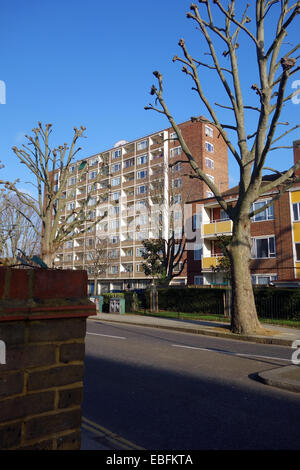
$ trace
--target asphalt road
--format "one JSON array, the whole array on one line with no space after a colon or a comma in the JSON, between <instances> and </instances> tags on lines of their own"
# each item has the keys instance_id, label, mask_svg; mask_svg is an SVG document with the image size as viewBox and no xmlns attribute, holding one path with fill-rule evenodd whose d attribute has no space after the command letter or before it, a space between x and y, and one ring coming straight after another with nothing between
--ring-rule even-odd
<instances>
[{"instance_id":1,"label":"asphalt road","mask_svg":"<svg viewBox=\"0 0 300 470\"><path fill-rule=\"evenodd\" d=\"M85 388L83 407L83 417L148 450L259 450L300 449L300 394L268 387L254 379L256 373L289 364L292 352L290 348L271 345L263 345L135 326L88 321L86 343Z\"/></svg>"}]
</instances>

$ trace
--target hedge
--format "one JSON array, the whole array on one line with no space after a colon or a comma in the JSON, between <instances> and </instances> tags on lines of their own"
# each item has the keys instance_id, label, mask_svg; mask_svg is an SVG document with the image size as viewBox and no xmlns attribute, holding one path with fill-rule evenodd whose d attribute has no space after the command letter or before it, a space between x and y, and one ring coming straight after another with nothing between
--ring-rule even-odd
<instances>
[{"instance_id":1,"label":"hedge","mask_svg":"<svg viewBox=\"0 0 300 470\"><path fill-rule=\"evenodd\" d=\"M225 289L205 288L184 288L177 287L175 288L158 288L158 299L159 309L164 310L171 310L176 312L189 313L207 313L224 314L224 302L223 298ZM150 308L150 291L149 289L146 296L146 308Z\"/></svg>"}]
</instances>

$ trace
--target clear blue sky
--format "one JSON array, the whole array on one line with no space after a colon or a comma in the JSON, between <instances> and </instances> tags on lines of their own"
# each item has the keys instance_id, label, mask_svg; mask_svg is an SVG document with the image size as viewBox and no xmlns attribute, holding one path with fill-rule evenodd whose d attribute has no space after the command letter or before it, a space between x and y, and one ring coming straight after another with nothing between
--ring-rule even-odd
<instances>
[{"instance_id":1,"label":"clear blue sky","mask_svg":"<svg viewBox=\"0 0 300 470\"><path fill-rule=\"evenodd\" d=\"M21 146L25 141L23 136L36 126L38 121L53 123L53 146L71 141L74 126L85 125L87 138L79 143L83 148L78 157L83 158L112 147L116 141L123 139L130 141L168 126L166 118L152 111L145 111L144 107L152 100L149 92L154 79L152 72L159 69L165 80L166 99L177 122L188 120L192 115L209 115L191 88L191 81L181 71L180 63L172 63L172 57L180 52L177 41L183 36L193 52L194 57L204 60L207 49L193 22L185 17L191 2L184 0L121 1L107 2L99 0L53 0L49 2L41 0L11 0L2 2L0 40L1 71L0 78L6 85L6 105L0 105L0 159L6 166L0 173L1 178L13 180L16 176L25 181L30 178L11 150L12 146ZM248 47L243 50L244 40L241 34L240 62L244 86L249 96L248 104L257 103L257 97L250 88L258 79L251 64L254 52ZM212 100L227 104L206 69L203 74L209 95ZM292 164L292 150L274 153L273 167L284 169ZM286 106L284 119L294 124L299 123L300 105L290 104ZM295 44L299 41L299 18L290 30L288 41ZM230 157L231 184L236 184L238 177L237 168ZM281 143L287 145L293 140L300 139L299 129ZM220 121L230 122L229 114L219 109ZM254 131L249 120L249 133ZM273 30L271 22L267 31ZM300 79L299 74L292 79Z\"/></svg>"}]
</instances>

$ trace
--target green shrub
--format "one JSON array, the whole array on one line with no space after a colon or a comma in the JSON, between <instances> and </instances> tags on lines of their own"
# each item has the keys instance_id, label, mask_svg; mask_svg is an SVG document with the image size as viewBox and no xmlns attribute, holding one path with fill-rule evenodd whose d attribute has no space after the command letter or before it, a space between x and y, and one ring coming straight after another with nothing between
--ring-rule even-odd
<instances>
[{"instance_id":1,"label":"green shrub","mask_svg":"<svg viewBox=\"0 0 300 470\"><path fill-rule=\"evenodd\" d=\"M170 287L168 288L158 288L158 301L160 310L172 310L176 312L189 313L199 313L224 314L224 304L223 297L224 289L206 288L195 288L175 287L177 288ZM146 308L150 308L150 290L147 290L146 295Z\"/></svg>"}]
</instances>

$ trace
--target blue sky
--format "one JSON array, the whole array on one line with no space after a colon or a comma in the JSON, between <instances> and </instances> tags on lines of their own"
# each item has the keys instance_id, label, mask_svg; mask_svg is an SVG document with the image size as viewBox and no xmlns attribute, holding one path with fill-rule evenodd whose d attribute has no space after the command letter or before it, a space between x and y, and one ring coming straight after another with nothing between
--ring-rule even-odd
<instances>
[{"instance_id":1,"label":"blue sky","mask_svg":"<svg viewBox=\"0 0 300 470\"><path fill-rule=\"evenodd\" d=\"M165 82L165 96L171 111L178 122L182 122L194 115L209 115L191 87L192 83L180 70L180 63L172 63L172 57L180 52L177 41L183 37L196 58L204 61L207 49L193 22L185 17L191 2L184 0L121 1L107 2L99 0L53 0L49 2L41 0L11 0L2 2L0 40L1 72L0 79L6 83L6 105L0 105L0 159L5 165L5 169L1 170L1 178L13 180L18 177L24 181L29 181L29 174L18 161L11 149L14 145L21 146L25 141L23 136L36 126L38 121L53 124L53 146L72 141L73 126L86 126L86 137L79 143L83 149L77 157L83 158L112 147L118 140L125 139L129 141L169 126L166 118L152 111L145 111L143 107L151 101L149 91L155 80L152 74L153 70L158 70L163 74ZM258 80L253 64L254 50L246 46L245 36L241 35L239 60L245 92L249 98L246 104L257 104L257 97L249 87ZM227 104L211 73L204 69L202 76L210 98L223 104ZM271 166L281 170L292 164L292 150L272 153ZM299 124L300 105L289 103L285 108L283 120ZM299 18L290 29L288 41L294 44L298 42ZM238 169L230 156L229 163L231 185L238 181ZM217 108L221 122L232 122L229 113ZM288 146L292 140L300 139L299 129L281 142ZM249 115L249 133L253 132L253 110ZM274 28L271 15L268 33ZM293 80L300 79L299 74L294 76Z\"/></svg>"}]
</instances>

